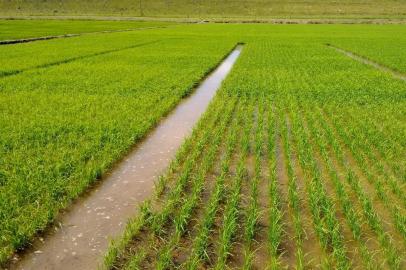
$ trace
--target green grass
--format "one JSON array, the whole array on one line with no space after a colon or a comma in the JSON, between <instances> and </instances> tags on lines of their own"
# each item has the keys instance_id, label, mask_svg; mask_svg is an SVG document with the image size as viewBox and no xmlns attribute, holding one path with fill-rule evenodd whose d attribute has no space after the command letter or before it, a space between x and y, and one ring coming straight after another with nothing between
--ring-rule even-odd
<instances>
[{"instance_id":1,"label":"green grass","mask_svg":"<svg viewBox=\"0 0 406 270\"><path fill-rule=\"evenodd\" d=\"M180 152L178 160L165 175L172 175L161 189L159 200L149 210L152 218L143 224L141 229L131 233L127 229L125 240L118 240L106 258L106 267L112 269L121 268L134 262L139 269L171 269L178 266L188 269L235 267L245 269L278 269L284 267L318 269L404 269L406 265L404 254L406 250L405 220L406 212L405 197L406 165L404 161L405 145L406 83L386 73L359 62L328 47L326 43L346 45L348 50L360 50L379 63L395 54L403 60L403 53L391 45L388 54L380 54L363 48L378 46L382 47L395 41L402 42L405 29L400 26L349 26L327 25L314 26L230 25L201 25L176 29L186 35L205 35L209 38L224 38L245 43L242 54L192 135ZM180 235L177 219L183 217ZM200 189L205 189L210 196L204 196ZM143 255L143 259L132 255L139 252ZM183 207L188 207L188 215L184 215ZM218 162L210 163L206 161L216 159L216 154ZM377 36L382 39L376 46ZM137 237L144 233L149 237Z\"/></svg>"},{"instance_id":2,"label":"green grass","mask_svg":"<svg viewBox=\"0 0 406 270\"><path fill-rule=\"evenodd\" d=\"M102 31L108 31L132 29L139 29L151 27L160 27L169 25L172 23L160 22L147 22L125 21L115 21L67 20L63 21L59 20L0 20L0 40L9 40L47 36L63 35L68 34L78 34Z\"/></svg>"},{"instance_id":3,"label":"green grass","mask_svg":"<svg viewBox=\"0 0 406 270\"><path fill-rule=\"evenodd\" d=\"M329 18L333 17L338 18L405 18L405 2L397 0L365 0L361 1L351 0L288 0L282 1L278 0L220 1L211 0L207 1L198 0L192 1L178 0L174 1L166 0L155 0L149 1L143 0L131 1L127 0L115 1L104 1L88 0L84 1L74 0L60 1L52 0L43 2L39 5L36 1L30 0L16 1L0 0L0 14L5 15L80 15L137 16L162 17L203 18L247 18L251 19L270 18L318 18L322 17Z\"/></svg>"}]
</instances>

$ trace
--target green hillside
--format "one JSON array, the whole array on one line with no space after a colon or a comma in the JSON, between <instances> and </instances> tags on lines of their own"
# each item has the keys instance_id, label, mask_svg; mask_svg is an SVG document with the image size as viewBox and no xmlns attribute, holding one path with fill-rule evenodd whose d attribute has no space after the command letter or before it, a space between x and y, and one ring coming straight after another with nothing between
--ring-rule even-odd
<instances>
[{"instance_id":1,"label":"green hillside","mask_svg":"<svg viewBox=\"0 0 406 270\"><path fill-rule=\"evenodd\" d=\"M0 0L0 16L53 15L89 15L122 16L169 17L212 18L224 17L229 18L248 18L253 19L276 18L398 18L406 18L406 0L284 0L222 0L108 0L102 1L96 0L5 0Z\"/></svg>"}]
</instances>

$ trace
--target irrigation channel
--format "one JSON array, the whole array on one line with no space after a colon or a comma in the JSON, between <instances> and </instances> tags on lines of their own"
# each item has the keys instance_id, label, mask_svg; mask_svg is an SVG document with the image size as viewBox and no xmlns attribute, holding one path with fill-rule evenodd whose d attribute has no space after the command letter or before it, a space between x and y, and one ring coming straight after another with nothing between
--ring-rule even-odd
<instances>
[{"instance_id":1,"label":"irrigation channel","mask_svg":"<svg viewBox=\"0 0 406 270\"><path fill-rule=\"evenodd\" d=\"M56 227L50 228L48 233L42 238L35 240L31 248L19 255L10 265L10 269L95 269L100 265L110 240L122 233L128 219L136 214L138 204L151 196L156 178L163 173L186 137L191 134L192 129L206 109L218 89L239 56L243 45L238 45L213 72L209 74L190 96L186 98L121 162L115 166L111 172L102 179L99 186L90 191L83 197L77 200L55 223Z\"/></svg>"}]
</instances>

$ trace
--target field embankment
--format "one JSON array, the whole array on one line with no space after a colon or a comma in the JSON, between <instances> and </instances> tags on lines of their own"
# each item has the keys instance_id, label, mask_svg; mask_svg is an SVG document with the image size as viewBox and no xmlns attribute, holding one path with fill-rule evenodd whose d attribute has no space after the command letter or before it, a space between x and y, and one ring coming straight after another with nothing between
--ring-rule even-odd
<instances>
[{"instance_id":1,"label":"field embankment","mask_svg":"<svg viewBox=\"0 0 406 270\"><path fill-rule=\"evenodd\" d=\"M175 0L140 0L136 1L122 0L112 0L106 1L88 0L84 1L74 0L60 1L52 0L40 2L33 0L14 1L0 0L0 16L49 15L59 16L70 15L82 16L91 15L105 16L152 17L192 18L201 19L227 18L231 19L237 18L250 20L280 18L361 18L382 18L386 19L393 18L406 18L406 5L405 1L389 0L370 0L366 1L346 0L289 0L281 1L277 0L219 1L213 0L205 1Z\"/></svg>"}]
</instances>

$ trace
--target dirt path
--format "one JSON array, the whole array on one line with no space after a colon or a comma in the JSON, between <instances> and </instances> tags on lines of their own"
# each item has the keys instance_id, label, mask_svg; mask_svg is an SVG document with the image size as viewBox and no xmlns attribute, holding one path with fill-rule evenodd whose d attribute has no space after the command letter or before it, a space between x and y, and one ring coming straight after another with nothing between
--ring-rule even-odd
<instances>
[{"instance_id":1,"label":"dirt path","mask_svg":"<svg viewBox=\"0 0 406 270\"><path fill-rule=\"evenodd\" d=\"M152 194L154 186L154 181L167 167L185 138L190 135L193 127L202 115L224 79L230 71L241 51L242 46L238 45L226 58L197 88L193 94L181 102L172 113L167 116L134 150L107 175L101 181L99 186L77 201L54 223L59 225L54 228L50 228L43 239L36 240L31 248L21 254L16 255L16 259L10 264L10 269L96 269L108 247L109 240L122 232L128 219L136 214L137 205Z\"/></svg>"}]
</instances>

